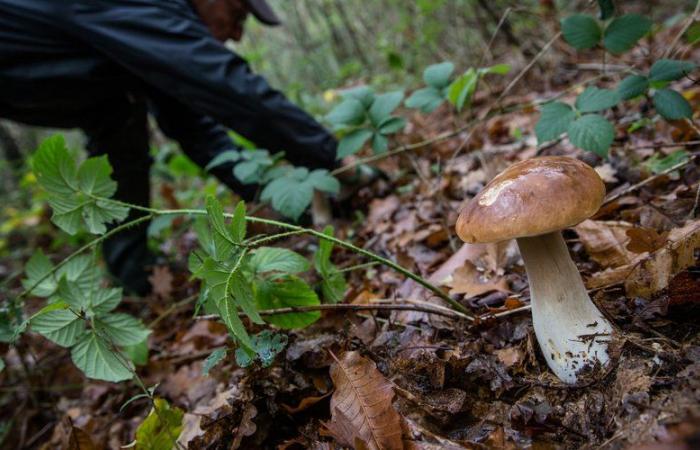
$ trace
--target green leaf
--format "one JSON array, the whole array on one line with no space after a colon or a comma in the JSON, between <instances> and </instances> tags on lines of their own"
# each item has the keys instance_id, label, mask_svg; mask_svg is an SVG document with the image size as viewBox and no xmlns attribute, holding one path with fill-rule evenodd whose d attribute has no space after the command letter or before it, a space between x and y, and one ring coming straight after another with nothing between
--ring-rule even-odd
<instances>
[{"instance_id":1,"label":"green leaf","mask_svg":"<svg viewBox=\"0 0 700 450\"><path fill-rule=\"evenodd\" d=\"M100 288L94 291L90 299L90 305L91 315L99 315L106 314L116 308L121 301L123 293L121 288L112 288L110 289Z\"/></svg>"},{"instance_id":2,"label":"green leaf","mask_svg":"<svg viewBox=\"0 0 700 450\"><path fill-rule=\"evenodd\" d=\"M72 311L64 309L60 309L36 314L30 321L32 330L42 335L53 342L64 347L71 347L76 343L85 331L85 322Z\"/></svg>"},{"instance_id":3,"label":"green leaf","mask_svg":"<svg viewBox=\"0 0 700 450\"><path fill-rule=\"evenodd\" d=\"M610 108L616 105L620 101L619 92L607 89L602 89L593 86L589 87L576 98L576 108L583 113L596 112Z\"/></svg>"},{"instance_id":4,"label":"green leaf","mask_svg":"<svg viewBox=\"0 0 700 450\"><path fill-rule=\"evenodd\" d=\"M233 241L237 243L242 243L246 236L246 207L244 201L240 201L236 206L234 210L233 217L231 223L231 231L230 235Z\"/></svg>"},{"instance_id":5,"label":"green leaf","mask_svg":"<svg viewBox=\"0 0 700 450\"><path fill-rule=\"evenodd\" d=\"M498 64L488 67L479 69L479 74L490 74L505 75L509 73L511 69L511 65L507 64Z\"/></svg>"},{"instance_id":6,"label":"green leaf","mask_svg":"<svg viewBox=\"0 0 700 450\"><path fill-rule=\"evenodd\" d=\"M450 78L454 70L454 64L451 62L444 62L428 66L424 71L423 78L426 84L439 90L447 86L449 83Z\"/></svg>"},{"instance_id":7,"label":"green leaf","mask_svg":"<svg viewBox=\"0 0 700 450\"><path fill-rule=\"evenodd\" d=\"M375 133L372 137L372 148L375 154L380 154L385 153L388 149L388 141L387 137L380 133Z\"/></svg>"},{"instance_id":8,"label":"green leaf","mask_svg":"<svg viewBox=\"0 0 700 450\"><path fill-rule=\"evenodd\" d=\"M583 14L578 14L567 17L561 21L562 32L565 40L572 46L578 50L594 48L601 39L601 29L597 22L592 16Z\"/></svg>"},{"instance_id":9,"label":"green leaf","mask_svg":"<svg viewBox=\"0 0 700 450\"><path fill-rule=\"evenodd\" d=\"M369 111L369 117L373 124L377 126L391 115L391 114L400 104L404 97L403 91L394 91L376 96Z\"/></svg>"},{"instance_id":10,"label":"green leaf","mask_svg":"<svg viewBox=\"0 0 700 450\"><path fill-rule=\"evenodd\" d=\"M607 157L608 150L614 139L615 131L613 125L601 115L595 114L588 114L582 116L570 124L568 130L569 138L573 145L585 150L593 152L602 157Z\"/></svg>"},{"instance_id":11,"label":"green leaf","mask_svg":"<svg viewBox=\"0 0 700 450\"><path fill-rule=\"evenodd\" d=\"M690 119L692 116L692 107L684 97L679 93L670 89L661 89L656 91L653 97L654 105L659 115L668 120L676 120L686 118Z\"/></svg>"},{"instance_id":12,"label":"green leaf","mask_svg":"<svg viewBox=\"0 0 700 450\"><path fill-rule=\"evenodd\" d=\"M44 254L39 248L27 262L25 266L25 272L26 278L22 280L22 284L25 289L32 289L31 294L43 297L49 297L54 293L57 287L57 282L54 276L50 274L54 267L50 260Z\"/></svg>"},{"instance_id":13,"label":"green leaf","mask_svg":"<svg viewBox=\"0 0 700 450\"><path fill-rule=\"evenodd\" d=\"M237 349L235 353L236 363L243 368L250 366L256 360L260 360L262 367L267 367L274 362L275 357L284 349L287 343L287 336L278 333L274 333L268 330L264 330L251 338L253 343L255 353L255 357L247 353L242 349Z\"/></svg>"},{"instance_id":14,"label":"green leaf","mask_svg":"<svg viewBox=\"0 0 700 450\"><path fill-rule=\"evenodd\" d=\"M254 149L241 152L241 157L242 161L235 165L233 169L233 173L236 178L244 184L260 183L265 171L272 167L281 156L280 154L271 156L267 150Z\"/></svg>"},{"instance_id":15,"label":"green leaf","mask_svg":"<svg viewBox=\"0 0 700 450\"><path fill-rule=\"evenodd\" d=\"M309 174L308 170L304 168L295 168L285 175L274 180L265 186L261 194L262 201L270 201L274 209L288 217L296 221L311 203L314 187L308 180Z\"/></svg>"},{"instance_id":16,"label":"green leaf","mask_svg":"<svg viewBox=\"0 0 700 450\"><path fill-rule=\"evenodd\" d=\"M479 76L477 72L474 68L469 68L464 74L459 77L449 86L447 95L450 103L459 111L461 111L465 104L469 104L474 93L478 82Z\"/></svg>"},{"instance_id":17,"label":"green leaf","mask_svg":"<svg viewBox=\"0 0 700 450\"><path fill-rule=\"evenodd\" d=\"M340 182L325 169L317 169L311 172L310 172L305 182L311 184L313 188L319 191L334 194L338 194L340 191Z\"/></svg>"},{"instance_id":18,"label":"green leaf","mask_svg":"<svg viewBox=\"0 0 700 450\"><path fill-rule=\"evenodd\" d=\"M423 113L428 113L432 112L440 106L445 99L441 91L433 87L427 87L414 91L412 94L405 102L405 106L409 108L420 109Z\"/></svg>"},{"instance_id":19,"label":"green leaf","mask_svg":"<svg viewBox=\"0 0 700 450\"><path fill-rule=\"evenodd\" d=\"M675 81L687 75L695 69L695 65L693 63L686 61L673 60L667 59L662 59L655 62L651 67L649 77L652 82L665 81Z\"/></svg>"},{"instance_id":20,"label":"green leaf","mask_svg":"<svg viewBox=\"0 0 700 450\"><path fill-rule=\"evenodd\" d=\"M605 30L603 41L605 48L613 54L619 54L630 50L642 37L648 33L652 25L652 21L647 17L636 14L626 14L612 20Z\"/></svg>"},{"instance_id":21,"label":"green leaf","mask_svg":"<svg viewBox=\"0 0 700 450\"><path fill-rule=\"evenodd\" d=\"M314 265L316 270L322 278L321 286L323 297L328 303L337 303L343 300L347 285L343 275L331 261L331 257L333 245L331 241L324 239L320 239L319 244L319 248L314 257ZM327 226L322 232L329 236L333 236L333 226Z\"/></svg>"},{"instance_id":22,"label":"green leaf","mask_svg":"<svg viewBox=\"0 0 700 450\"><path fill-rule=\"evenodd\" d=\"M649 87L649 81L646 76L636 75L630 75L621 81L617 88L618 94L622 100L629 100L645 93Z\"/></svg>"},{"instance_id":23,"label":"green leaf","mask_svg":"<svg viewBox=\"0 0 700 450\"><path fill-rule=\"evenodd\" d=\"M139 426L136 431L136 450L170 450L177 447L175 444L183 428L183 422L184 412L180 409L176 407L171 407L166 400L158 398L154 398L154 407L149 414Z\"/></svg>"},{"instance_id":24,"label":"green leaf","mask_svg":"<svg viewBox=\"0 0 700 450\"><path fill-rule=\"evenodd\" d=\"M74 234L83 229L95 234L105 234L107 223L124 220L128 213L128 208L94 197L110 198L115 192L118 185L109 177L112 171L106 156L88 158L77 170L75 164L66 147L62 136L56 136L46 140L40 147L33 159L33 169L41 186L47 191L53 212L52 221L69 234Z\"/></svg>"},{"instance_id":25,"label":"green leaf","mask_svg":"<svg viewBox=\"0 0 700 450\"><path fill-rule=\"evenodd\" d=\"M700 41L700 22L694 22L688 29L686 33L686 37L688 44L694 45Z\"/></svg>"},{"instance_id":26,"label":"green leaf","mask_svg":"<svg viewBox=\"0 0 700 450\"><path fill-rule=\"evenodd\" d=\"M556 139L563 133L567 131L569 126L576 117L575 111L567 104L560 102L553 102L547 104L542 107L540 119L536 125L535 130L539 143L550 141Z\"/></svg>"},{"instance_id":27,"label":"green leaf","mask_svg":"<svg viewBox=\"0 0 700 450\"><path fill-rule=\"evenodd\" d=\"M211 169L230 162L236 162L240 160L241 156L239 152L235 150L229 150L223 152L219 154L208 163L205 168L206 171L210 171Z\"/></svg>"},{"instance_id":28,"label":"green leaf","mask_svg":"<svg viewBox=\"0 0 700 450\"><path fill-rule=\"evenodd\" d=\"M60 299L66 302L73 309L78 312L87 310L90 306L90 293L95 290L94 287L92 289L86 290L81 289L77 283L71 282L64 277L59 281L58 286L57 293Z\"/></svg>"},{"instance_id":29,"label":"green leaf","mask_svg":"<svg viewBox=\"0 0 700 450\"><path fill-rule=\"evenodd\" d=\"M223 347L214 350L205 360L202 367L202 372L204 376L208 376L212 368L213 368L226 358L227 354L227 349Z\"/></svg>"},{"instance_id":30,"label":"green leaf","mask_svg":"<svg viewBox=\"0 0 700 450\"><path fill-rule=\"evenodd\" d=\"M122 313L113 313L100 316L94 319L94 326L101 336L105 336L114 344L118 346L136 345L146 340L151 331L144 326L141 321L132 316Z\"/></svg>"},{"instance_id":31,"label":"green leaf","mask_svg":"<svg viewBox=\"0 0 700 450\"><path fill-rule=\"evenodd\" d=\"M253 251L252 257L249 262L249 266L256 275L259 275L271 272L279 272L289 274L296 274L309 270L309 263L307 259L297 253L285 248L273 247L261 247Z\"/></svg>"},{"instance_id":32,"label":"green leaf","mask_svg":"<svg viewBox=\"0 0 700 450\"><path fill-rule=\"evenodd\" d=\"M615 8L613 0L597 0L599 8L599 18L602 20L606 20L614 16Z\"/></svg>"},{"instance_id":33,"label":"green leaf","mask_svg":"<svg viewBox=\"0 0 700 450\"><path fill-rule=\"evenodd\" d=\"M148 341L149 340L145 339L137 344L131 345L127 345L122 348L123 353L135 364L141 366L147 365L148 361L148 354L149 352Z\"/></svg>"},{"instance_id":34,"label":"green leaf","mask_svg":"<svg viewBox=\"0 0 700 450\"><path fill-rule=\"evenodd\" d=\"M374 91L371 87L363 85L344 90L341 95L345 99L354 99L360 101L360 102L365 110L370 107L375 98Z\"/></svg>"},{"instance_id":35,"label":"green leaf","mask_svg":"<svg viewBox=\"0 0 700 450\"><path fill-rule=\"evenodd\" d=\"M115 382L131 379L133 368L128 360L122 355L117 356L114 349L102 338L95 333L94 329L84 334L83 334L78 343L72 347L71 356L74 363L87 377L100 380Z\"/></svg>"},{"instance_id":36,"label":"green leaf","mask_svg":"<svg viewBox=\"0 0 700 450\"><path fill-rule=\"evenodd\" d=\"M264 280L256 285L256 300L260 309L273 309L287 307L295 307L319 305L319 300L315 292L299 277L292 275L288 275L274 280ZM309 325L320 318L320 311L274 315L266 317L266 321L281 328L289 329L294 328L301 328Z\"/></svg>"},{"instance_id":37,"label":"green leaf","mask_svg":"<svg viewBox=\"0 0 700 450\"><path fill-rule=\"evenodd\" d=\"M687 161L689 157L689 153L686 151L681 149L663 157L661 157L659 153L654 154L654 155L643 163L653 174L658 174L676 165Z\"/></svg>"},{"instance_id":38,"label":"green leaf","mask_svg":"<svg viewBox=\"0 0 700 450\"><path fill-rule=\"evenodd\" d=\"M213 246L211 256L215 259L221 261L227 260L234 253L239 249L240 241L236 240L232 233L232 228L226 227L222 204L213 196L206 197L206 206L207 216L210 226Z\"/></svg>"},{"instance_id":39,"label":"green leaf","mask_svg":"<svg viewBox=\"0 0 700 450\"><path fill-rule=\"evenodd\" d=\"M337 159L341 159L347 156L357 153L372 135L373 131L368 128L360 128L349 133L340 140L337 151Z\"/></svg>"},{"instance_id":40,"label":"green leaf","mask_svg":"<svg viewBox=\"0 0 700 450\"><path fill-rule=\"evenodd\" d=\"M406 120L401 117L389 117L378 125L378 130L381 134L386 135L392 134L401 131L405 128L406 124Z\"/></svg>"},{"instance_id":41,"label":"green leaf","mask_svg":"<svg viewBox=\"0 0 700 450\"><path fill-rule=\"evenodd\" d=\"M331 112L326 116L326 120L334 125L342 125L346 126L355 125L359 125L365 121L365 107L360 100L353 98L347 98L331 110Z\"/></svg>"}]
</instances>

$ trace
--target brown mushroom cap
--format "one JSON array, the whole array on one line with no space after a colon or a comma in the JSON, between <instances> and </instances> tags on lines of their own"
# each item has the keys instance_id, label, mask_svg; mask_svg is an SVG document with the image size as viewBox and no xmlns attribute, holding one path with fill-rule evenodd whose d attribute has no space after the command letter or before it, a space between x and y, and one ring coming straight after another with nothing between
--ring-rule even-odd
<instances>
[{"instance_id":1,"label":"brown mushroom cap","mask_svg":"<svg viewBox=\"0 0 700 450\"><path fill-rule=\"evenodd\" d=\"M605 185L594 169L583 162L570 157L548 156L534 158L519 162L506 169L485 186L483 190L468 203L460 213L456 226L457 235L464 241L470 243L496 242L521 237L540 235L560 230L577 224L593 215L602 204L605 194Z\"/></svg>"}]
</instances>

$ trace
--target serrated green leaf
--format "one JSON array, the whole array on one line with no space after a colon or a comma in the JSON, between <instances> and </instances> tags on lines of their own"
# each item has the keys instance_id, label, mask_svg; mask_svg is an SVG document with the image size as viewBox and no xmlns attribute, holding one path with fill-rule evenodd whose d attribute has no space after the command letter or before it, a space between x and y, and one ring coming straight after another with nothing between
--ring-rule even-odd
<instances>
[{"instance_id":1,"label":"serrated green leaf","mask_svg":"<svg viewBox=\"0 0 700 450\"><path fill-rule=\"evenodd\" d=\"M414 91L412 94L405 102L405 106L409 108L420 109L423 113L428 113L432 112L440 106L445 101L445 97L440 90L432 87L427 87Z\"/></svg>"},{"instance_id":2,"label":"serrated green leaf","mask_svg":"<svg viewBox=\"0 0 700 450\"><path fill-rule=\"evenodd\" d=\"M337 126L340 125L346 126L359 125L365 121L365 107L361 101L355 98L347 98L331 110L331 112L326 116L326 120L332 124Z\"/></svg>"},{"instance_id":3,"label":"serrated green leaf","mask_svg":"<svg viewBox=\"0 0 700 450\"><path fill-rule=\"evenodd\" d=\"M349 133L340 140L337 151L337 159L341 159L347 156L357 153L364 145L367 141L372 136L373 132L370 128L360 128Z\"/></svg>"},{"instance_id":4,"label":"serrated green leaf","mask_svg":"<svg viewBox=\"0 0 700 450\"><path fill-rule=\"evenodd\" d=\"M652 82L675 81L687 75L695 69L695 66L692 62L666 59L662 59L655 62L651 67L649 77Z\"/></svg>"},{"instance_id":5,"label":"serrated green leaf","mask_svg":"<svg viewBox=\"0 0 700 450\"><path fill-rule=\"evenodd\" d=\"M88 158L78 169L69 153L61 136L56 136L45 141L38 150L33 160L33 169L41 186L47 191L53 212L52 222L71 235L83 229L95 234L105 234L107 223L124 220L129 208L94 197L110 198L116 190L116 184L110 177L112 170L105 156Z\"/></svg>"},{"instance_id":6,"label":"serrated green leaf","mask_svg":"<svg viewBox=\"0 0 700 450\"><path fill-rule=\"evenodd\" d=\"M141 366L147 365L148 361L148 356L149 350L148 343L148 339L144 339L144 340L136 344L123 346L122 350L125 355L136 365Z\"/></svg>"},{"instance_id":7,"label":"serrated green leaf","mask_svg":"<svg viewBox=\"0 0 700 450\"><path fill-rule=\"evenodd\" d=\"M450 78L454 70L454 64L449 61L428 66L424 71L423 78L426 84L439 90L447 86L449 83Z\"/></svg>"},{"instance_id":8,"label":"serrated green leaf","mask_svg":"<svg viewBox=\"0 0 700 450\"><path fill-rule=\"evenodd\" d=\"M372 148L375 154L380 154L385 153L388 149L388 138L380 133L374 133L372 137Z\"/></svg>"},{"instance_id":9,"label":"serrated green leaf","mask_svg":"<svg viewBox=\"0 0 700 450\"><path fill-rule=\"evenodd\" d=\"M377 126L390 116L393 111L399 106L404 97L403 91L394 91L376 96L368 113L370 119L375 126Z\"/></svg>"},{"instance_id":10,"label":"serrated green leaf","mask_svg":"<svg viewBox=\"0 0 700 450\"><path fill-rule=\"evenodd\" d=\"M272 280L264 280L256 285L256 301L260 309L273 309L287 307L311 306L320 304L317 295L305 281L295 275L288 275ZM319 319L321 314L317 311L294 313L266 316L265 321L284 329L301 328L307 326Z\"/></svg>"},{"instance_id":11,"label":"serrated green leaf","mask_svg":"<svg viewBox=\"0 0 700 450\"><path fill-rule=\"evenodd\" d=\"M326 192L332 194L338 194L340 190L340 182L325 169L317 169L311 172L310 172L305 182L311 184L314 189L322 192Z\"/></svg>"},{"instance_id":12,"label":"serrated green leaf","mask_svg":"<svg viewBox=\"0 0 700 450\"><path fill-rule=\"evenodd\" d=\"M183 428L183 422L184 412L180 409L176 407L171 407L166 400L158 398L154 399L154 407L149 414L139 426L136 431L136 439L135 450L170 450L177 447L175 444Z\"/></svg>"},{"instance_id":13,"label":"serrated green leaf","mask_svg":"<svg viewBox=\"0 0 700 450\"><path fill-rule=\"evenodd\" d=\"M469 104L474 93L478 82L479 76L477 72L474 68L470 68L462 75L455 80L449 87L447 96L450 103L459 111L461 111L465 104Z\"/></svg>"},{"instance_id":14,"label":"serrated green leaf","mask_svg":"<svg viewBox=\"0 0 700 450\"><path fill-rule=\"evenodd\" d=\"M576 99L576 106L579 111L583 113L596 112L613 107L621 100L617 91L606 89L600 89L591 85L583 91Z\"/></svg>"},{"instance_id":15,"label":"serrated green leaf","mask_svg":"<svg viewBox=\"0 0 700 450\"><path fill-rule=\"evenodd\" d=\"M72 311L64 309L60 309L38 314L33 317L30 322L32 330L40 334L58 345L65 347L70 347L78 341L86 329L85 322Z\"/></svg>"},{"instance_id":16,"label":"serrated green leaf","mask_svg":"<svg viewBox=\"0 0 700 450\"><path fill-rule=\"evenodd\" d=\"M478 69L480 74L490 74L505 75L509 73L511 69L511 65L507 64L497 64L492 66Z\"/></svg>"},{"instance_id":17,"label":"serrated green leaf","mask_svg":"<svg viewBox=\"0 0 700 450\"><path fill-rule=\"evenodd\" d=\"M369 108L374 100L375 96L374 91L370 86L363 85L341 91L341 95L343 99L354 99L359 101L365 109Z\"/></svg>"},{"instance_id":18,"label":"serrated green leaf","mask_svg":"<svg viewBox=\"0 0 700 450\"><path fill-rule=\"evenodd\" d=\"M658 174L676 165L687 161L689 157L689 153L686 151L681 149L663 157L657 153L643 163L653 174Z\"/></svg>"},{"instance_id":19,"label":"serrated green leaf","mask_svg":"<svg viewBox=\"0 0 700 450\"><path fill-rule=\"evenodd\" d=\"M57 287L57 283L55 277L49 275L54 267L53 263L43 253L40 248L32 255L25 265L25 273L26 277L22 281L23 287L28 290L32 289L31 294L43 297L49 297L54 293Z\"/></svg>"},{"instance_id":20,"label":"serrated green leaf","mask_svg":"<svg viewBox=\"0 0 700 450\"><path fill-rule=\"evenodd\" d=\"M232 230L226 226L223 212L223 208L220 202L213 196L206 197L206 204L207 218L210 224L213 247L213 251L211 256L220 261L228 260L232 254L238 250L239 246L232 234Z\"/></svg>"},{"instance_id":21,"label":"serrated green leaf","mask_svg":"<svg viewBox=\"0 0 700 450\"><path fill-rule=\"evenodd\" d=\"M406 124L406 120L402 117L389 117L378 125L378 130L381 134L386 135L392 134L401 131L405 128Z\"/></svg>"},{"instance_id":22,"label":"serrated green leaf","mask_svg":"<svg viewBox=\"0 0 700 450\"><path fill-rule=\"evenodd\" d=\"M284 215L296 221L311 203L313 195L313 186L306 180L309 170L298 168L290 172L285 176L274 180L265 186L261 194L262 201L270 201L274 209Z\"/></svg>"},{"instance_id":23,"label":"serrated green leaf","mask_svg":"<svg viewBox=\"0 0 700 450\"><path fill-rule=\"evenodd\" d=\"M601 29L597 22L592 16L583 14L578 14L567 17L561 21L562 33L564 38L570 45L578 50L589 49L595 47L601 39Z\"/></svg>"},{"instance_id":24,"label":"serrated green leaf","mask_svg":"<svg viewBox=\"0 0 700 450\"><path fill-rule=\"evenodd\" d=\"M605 29L603 41L605 48L613 54L619 54L630 50L642 37L648 33L652 25L652 21L647 17L636 14L626 14L612 20L610 24Z\"/></svg>"},{"instance_id":25,"label":"serrated green leaf","mask_svg":"<svg viewBox=\"0 0 700 450\"><path fill-rule=\"evenodd\" d=\"M260 247L252 252L252 256L249 262L249 267L254 273L259 275L271 272L278 272L292 274L300 273L309 270L309 263L307 259L295 252L285 248L275 247Z\"/></svg>"},{"instance_id":26,"label":"serrated green leaf","mask_svg":"<svg viewBox=\"0 0 700 450\"><path fill-rule=\"evenodd\" d=\"M692 107L684 97L679 93L670 89L661 89L656 91L653 97L653 103L659 115L668 120L675 120L692 117Z\"/></svg>"},{"instance_id":27,"label":"serrated green leaf","mask_svg":"<svg viewBox=\"0 0 700 450\"><path fill-rule=\"evenodd\" d=\"M213 368L226 358L227 354L227 349L222 347L214 350L205 360L202 367L202 374L207 377L212 368Z\"/></svg>"},{"instance_id":28,"label":"serrated green leaf","mask_svg":"<svg viewBox=\"0 0 700 450\"><path fill-rule=\"evenodd\" d=\"M246 207L244 201L240 201L236 206L234 210L233 217L231 223L231 233L230 233L232 240L236 243L242 243L246 236Z\"/></svg>"},{"instance_id":29,"label":"serrated green leaf","mask_svg":"<svg viewBox=\"0 0 700 450\"><path fill-rule=\"evenodd\" d=\"M69 281L68 279L64 277L59 282L57 292L58 297L69 305L74 311L86 311L90 306L89 294L91 290L83 290L77 283Z\"/></svg>"},{"instance_id":30,"label":"serrated green leaf","mask_svg":"<svg viewBox=\"0 0 700 450\"><path fill-rule=\"evenodd\" d=\"M322 278L321 287L323 298L329 303L337 303L343 300L347 285L344 276L331 261L331 256L333 245L331 241L324 239L319 239L319 248L314 257L314 265L316 270ZM322 232L329 236L333 236L333 226L327 226Z\"/></svg>"},{"instance_id":31,"label":"serrated green leaf","mask_svg":"<svg viewBox=\"0 0 700 450\"><path fill-rule=\"evenodd\" d=\"M151 331L144 326L141 321L132 316L122 313L113 313L100 316L94 319L94 326L101 336L105 336L114 344L118 346L136 345L146 340Z\"/></svg>"},{"instance_id":32,"label":"serrated green leaf","mask_svg":"<svg viewBox=\"0 0 700 450\"><path fill-rule=\"evenodd\" d=\"M102 288L94 290L90 300L90 309L92 314L97 315L107 314L118 306L121 301L123 293L121 288L113 288L109 289Z\"/></svg>"},{"instance_id":33,"label":"serrated green leaf","mask_svg":"<svg viewBox=\"0 0 700 450\"><path fill-rule=\"evenodd\" d=\"M618 94L622 100L626 100L634 98L645 93L649 87L649 81L646 76L638 75L630 75L621 81L617 88Z\"/></svg>"},{"instance_id":34,"label":"serrated green leaf","mask_svg":"<svg viewBox=\"0 0 700 450\"><path fill-rule=\"evenodd\" d=\"M250 354L239 348L235 353L236 363L243 368L250 366L256 360L260 360L262 367L267 367L273 362L275 358L285 347L287 343L287 337L281 334L272 332L268 330L264 330L252 338L254 349L254 354Z\"/></svg>"},{"instance_id":35,"label":"serrated green leaf","mask_svg":"<svg viewBox=\"0 0 700 450\"><path fill-rule=\"evenodd\" d=\"M595 114L588 114L582 116L570 124L568 131L569 138L573 145L585 150L593 152L602 157L607 157L608 150L614 139L615 132L612 124L602 116Z\"/></svg>"},{"instance_id":36,"label":"serrated green leaf","mask_svg":"<svg viewBox=\"0 0 700 450\"><path fill-rule=\"evenodd\" d=\"M241 161L236 164L233 169L233 174L241 183L246 184L258 183L261 181L265 171L272 167L281 156L279 153L271 156L267 150L256 149L241 152Z\"/></svg>"},{"instance_id":37,"label":"serrated green leaf","mask_svg":"<svg viewBox=\"0 0 700 450\"><path fill-rule=\"evenodd\" d=\"M219 154L215 157L205 166L205 170L209 171L214 168L230 162L236 162L240 160L241 156L239 152L235 150L229 150L223 152Z\"/></svg>"},{"instance_id":38,"label":"serrated green leaf","mask_svg":"<svg viewBox=\"0 0 700 450\"><path fill-rule=\"evenodd\" d=\"M536 125L535 130L539 143L550 141L556 139L563 133L567 131L569 126L576 117L575 111L567 104L560 102L553 102L542 106L540 119Z\"/></svg>"},{"instance_id":39,"label":"serrated green leaf","mask_svg":"<svg viewBox=\"0 0 700 450\"><path fill-rule=\"evenodd\" d=\"M122 355L117 356L116 352L104 339L97 335L95 331L91 330L83 334L77 344L74 345L71 350L71 356L74 363L87 377L100 380L115 382L131 379L133 368L128 360Z\"/></svg>"}]
</instances>

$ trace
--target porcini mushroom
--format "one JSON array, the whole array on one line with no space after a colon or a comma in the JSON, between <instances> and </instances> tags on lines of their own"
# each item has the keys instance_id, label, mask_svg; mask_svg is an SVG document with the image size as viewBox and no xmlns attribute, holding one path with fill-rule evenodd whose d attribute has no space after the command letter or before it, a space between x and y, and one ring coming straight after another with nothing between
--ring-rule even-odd
<instances>
[{"instance_id":1,"label":"porcini mushroom","mask_svg":"<svg viewBox=\"0 0 700 450\"><path fill-rule=\"evenodd\" d=\"M600 207L605 195L605 186L595 170L577 159L566 157L537 157L514 164L497 176L461 210L456 226L457 235L466 243L485 243L516 239L528 276L534 330L541 349L550 368L564 383L575 384L581 373L603 368L609 363L608 346L612 338L613 326L602 314L591 300L561 234L561 230L577 224L593 215Z\"/></svg>"}]
</instances>

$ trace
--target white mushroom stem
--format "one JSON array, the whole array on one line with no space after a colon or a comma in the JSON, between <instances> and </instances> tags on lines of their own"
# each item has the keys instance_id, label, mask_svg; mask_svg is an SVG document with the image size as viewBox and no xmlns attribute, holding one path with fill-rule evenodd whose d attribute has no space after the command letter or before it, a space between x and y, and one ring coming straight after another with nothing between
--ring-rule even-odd
<instances>
[{"instance_id":1,"label":"white mushroom stem","mask_svg":"<svg viewBox=\"0 0 700 450\"><path fill-rule=\"evenodd\" d=\"M609 362L608 345L612 338L613 327L592 302L586 290L576 266L573 262L560 232L553 233L531 237L518 238L517 242L526 267L530 289L533 323L538 342L550 368L563 382L573 384L577 383L577 375L584 369L604 368Z\"/></svg>"}]
</instances>

